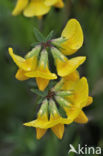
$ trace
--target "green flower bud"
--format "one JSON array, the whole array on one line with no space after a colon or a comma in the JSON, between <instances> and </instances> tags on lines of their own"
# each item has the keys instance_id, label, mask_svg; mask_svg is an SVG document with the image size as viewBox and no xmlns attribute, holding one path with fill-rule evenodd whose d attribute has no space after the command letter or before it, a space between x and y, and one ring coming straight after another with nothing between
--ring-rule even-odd
<instances>
[{"instance_id":1,"label":"green flower bud","mask_svg":"<svg viewBox=\"0 0 103 156\"><path fill-rule=\"evenodd\" d=\"M55 96L56 101L60 104L61 107L70 107L71 103L63 98L59 96Z\"/></svg>"}]
</instances>

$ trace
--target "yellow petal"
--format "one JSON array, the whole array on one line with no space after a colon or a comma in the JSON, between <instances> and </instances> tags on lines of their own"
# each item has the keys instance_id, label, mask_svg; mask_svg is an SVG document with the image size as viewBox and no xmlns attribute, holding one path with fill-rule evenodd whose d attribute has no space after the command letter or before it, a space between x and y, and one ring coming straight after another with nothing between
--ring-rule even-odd
<instances>
[{"instance_id":1,"label":"yellow petal","mask_svg":"<svg viewBox=\"0 0 103 156\"><path fill-rule=\"evenodd\" d=\"M82 46L83 42L83 34L82 29L79 23L76 19L73 19L69 20L67 24L62 33L62 37L65 37L67 39L63 44L62 42L61 47L64 49L61 49L62 53L66 55L70 55L74 53Z\"/></svg>"},{"instance_id":2,"label":"yellow petal","mask_svg":"<svg viewBox=\"0 0 103 156\"><path fill-rule=\"evenodd\" d=\"M58 1L54 6L58 8L63 8L64 6L63 0L58 0Z\"/></svg>"},{"instance_id":3,"label":"yellow petal","mask_svg":"<svg viewBox=\"0 0 103 156\"><path fill-rule=\"evenodd\" d=\"M29 71L35 69L37 64L37 58L36 57L32 57L27 59L25 59L13 53L13 49L11 48L9 48L9 53L13 60L19 68L24 69L22 70Z\"/></svg>"},{"instance_id":4,"label":"yellow petal","mask_svg":"<svg viewBox=\"0 0 103 156\"><path fill-rule=\"evenodd\" d=\"M39 90L44 91L47 86L48 86L49 80L47 79L45 79L38 77L36 78L36 82L38 86Z\"/></svg>"},{"instance_id":5,"label":"yellow petal","mask_svg":"<svg viewBox=\"0 0 103 156\"><path fill-rule=\"evenodd\" d=\"M24 75L25 71L21 69L18 69L18 70L15 76L16 78L17 79L21 81L29 79L29 78Z\"/></svg>"},{"instance_id":6,"label":"yellow petal","mask_svg":"<svg viewBox=\"0 0 103 156\"><path fill-rule=\"evenodd\" d=\"M55 135L60 139L62 139L64 132L64 125L63 124L59 124L51 128Z\"/></svg>"},{"instance_id":7,"label":"yellow petal","mask_svg":"<svg viewBox=\"0 0 103 156\"><path fill-rule=\"evenodd\" d=\"M64 81L75 81L80 79L80 76L78 71L76 69L75 71L68 75L64 77L63 78Z\"/></svg>"},{"instance_id":8,"label":"yellow petal","mask_svg":"<svg viewBox=\"0 0 103 156\"><path fill-rule=\"evenodd\" d=\"M30 17L37 16L41 16L49 12L50 8L49 6L45 5L44 0L31 0L27 7L25 8L24 13L25 16Z\"/></svg>"},{"instance_id":9,"label":"yellow petal","mask_svg":"<svg viewBox=\"0 0 103 156\"><path fill-rule=\"evenodd\" d=\"M83 124L88 122L88 118L87 117L83 111L80 111L80 112L78 116L74 121L78 123Z\"/></svg>"},{"instance_id":10,"label":"yellow petal","mask_svg":"<svg viewBox=\"0 0 103 156\"><path fill-rule=\"evenodd\" d=\"M28 4L28 0L17 0L17 3L15 8L12 13L14 16L15 16L22 12L27 5Z\"/></svg>"},{"instance_id":11,"label":"yellow petal","mask_svg":"<svg viewBox=\"0 0 103 156\"><path fill-rule=\"evenodd\" d=\"M63 77L68 75L73 72L85 61L86 57L77 57L73 58L69 60L66 58L65 57L65 61L59 60L61 59L56 59L56 63L58 75Z\"/></svg>"},{"instance_id":12,"label":"yellow petal","mask_svg":"<svg viewBox=\"0 0 103 156\"><path fill-rule=\"evenodd\" d=\"M88 102L87 102L86 106L88 106L93 103L93 99L90 95L88 98Z\"/></svg>"},{"instance_id":13,"label":"yellow petal","mask_svg":"<svg viewBox=\"0 0 103 156\"><path fill-rule=\"evenodd\" d=\"M36 128L36 137L37 139L41 139L45 134L47 130L46 129Z\"/></svg>"},{"instance_id":14,"label":"yellow petal","mask_svg":"<svg viewBox=\"0 0 103 156\"><path fill-rule=\"evenodd\" d=\"M38 67L36 71L28 72L24 74L28 77L36 77L49 80L53 79L57 79L57 78L56 74L50 72L47 66L46 67L42 66Z\"/></svg>"},{"instance_id":15,"label":"yellow petal","mask_svg":"<svg viewBox=\"0 0 103 156\"><path fill-rule=\"evenodd\" d=\"M45 5L50 6L52 6L58 2L58 0L44 0Z\"/></svg>"}]
</instances>

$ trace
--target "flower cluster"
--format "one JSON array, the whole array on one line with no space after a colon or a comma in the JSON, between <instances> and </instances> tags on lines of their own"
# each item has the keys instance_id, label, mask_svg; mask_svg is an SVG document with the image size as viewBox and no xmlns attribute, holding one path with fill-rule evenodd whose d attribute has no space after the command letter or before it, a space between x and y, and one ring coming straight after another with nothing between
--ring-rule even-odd
<instances>
[{"instance_id":1,"label":"flower cluster","mask_svg":"<svg viewBox=\"0 0 103 156\"><path fill-rule=\"evenodd\" d=\"M35 16L40 17L48 13L50 10L52 6L59 8L62 8L64 5L63 0L17 0L17 3L15 8L12 13L14 16L15 16L21 13L22 11L24 15L24 16L28 17L32 17Z\"/></svg>"},{"instance_id":2,"label":"flower cluster","mask_svg":"<svg viewBox=\"0 0 103 156\"><path fill-rule=\"evenodd\" d=\"M54 59L54 62L57 70L57 74L62 77L66 76L73 72L74 71L85 61L86 57L82 56L77 57L70 59L68 59L65 55L65 54L68 55L72 54L75 52L82 46L83 42L83 33L81 27L79 23L76 19L71 19L67 24L62 33L61 37L57 39L52 39L41 43L34 48L23 58L14 54L12 48L9 48L9 53L12 58L19 68L16 74L16 78L19 80L25 80L31 78L36 78L36 81L39 89L42 91L46 88L50 80L57 79L57 75L49 70L49 64L48 57L49 53L51 53Z\"/></svg>"},{"instance_id":3,"label":"flower cluster","mask_svg":"<svg viewBox=\"0 0 103 156\"><path fill-rule=\"evenodd\" d=\"M37 128L36 129L37 139L40 139L46 132L50 127L55 134L60 140L62 138L64 131L64 125L69 124L73 122L82 123L87 123L88 119L82 110L85 107L92 103L93 99L89 96L89 92L87 80L85 77L80 78L77 68L86 60L86 57L84 56L75 57L70 59L65 55L70 55L75 53L82 46L83 42L83 34L82 29L79 23L76 19L70 19L67 23L62 33L60 38L52 39L50 34L45 40L39 32L40 37L44 39L40 39L38 43L31 51L26 54L24 58L15 54L14 53L12 48L9 48L9 53L13 60L17 64L18 68L16 75L17 79L22 81L31 78L35 78L38 87L40 91L45 91L50 82L48 81L56 79L60 76L60 81L54 86L49 89L48 92L43 99L40 109L37 115L37 119L28 123L26 123L23 125ZM52 73L50 69L51 69L52 65L49 59L49 54L54 60L54 64L56 68L56 71ZM48 1L44 1L41 0L37 3L41 2L43 3ZM32 3L38 2L33 0Z\"/></svg>"},{"instance_id":4,"label":"flower cluster","mask_svg":"<svg viewBox=\"0 0 103 156\"><path fill-rule=\"evenodd\" d=\"M91 104L92 102L92 97L89 97L88 94L88 84L86 78L84 77L80 79L79 75L77 71L75 71L68 76L61 79L48 93L48 94L43 101L40 109L37 116L37 118L36 120L23 124L26 126L35 127L36 129L36 133L37 139L39 139L46 133L47 129L51 128L51 129L60 140L63 136L64 131L64 127L65 123L67 125L73 122L73 121L79 123L87 123L88 119L84 112L81 110L85 107ZM63 117L60 109L63 109L65 113Z\"/></svg>"}]
</instances>

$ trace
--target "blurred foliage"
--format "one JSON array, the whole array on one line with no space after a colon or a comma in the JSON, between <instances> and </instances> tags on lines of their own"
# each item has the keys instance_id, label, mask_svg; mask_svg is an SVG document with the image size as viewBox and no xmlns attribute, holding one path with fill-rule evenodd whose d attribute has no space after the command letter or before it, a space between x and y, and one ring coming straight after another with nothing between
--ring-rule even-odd
<instances>
[{"instance_id":1,"label":"blurred foliage","mask_svg":"<svg viewBox=\"0 0 103 156\"><path fill-rule=\"evenodd\" d=\"M14 7L16 1L8 0L0 0L0 69L1 73L0 78L0 156L32 156L36 155L43 156L68 156L69 144L71 143L76 147L77 144L86 145L99 146L103 147L103 83L103 0L65 0L65 8L61 10L53 8L41 21L36 18L26 18L21 15L14 17L11 14ZM16 53L23 55L31 49L31 45L35 43L35 37L33 34L33 30L34 26L40 29L46 37L50 31L54 29L54 37L60 36L62 29L69 18L77 18L80 22L82 26L84 33L84 37L85 41L83 47L73 56L80 55L87 55L87 60L85 64L80 67L81 76L87 76L90 87L90 93L94 98L94 102L90 107L85 109L85 111L89 118L89 123L85 125L73 124L65 127L65 133L63 138L60 142L50 130L40 141L36 140L35 135L35 129L31 128L24 127L22 124L27 121L33 120L35 115L35 97L33 93L28 89L26 82L18 82L14 77L16 69L15 65L8 54L8 47L13 47ZM70 156L74 155L72 152Z\"/></svg>"}]
</instances>

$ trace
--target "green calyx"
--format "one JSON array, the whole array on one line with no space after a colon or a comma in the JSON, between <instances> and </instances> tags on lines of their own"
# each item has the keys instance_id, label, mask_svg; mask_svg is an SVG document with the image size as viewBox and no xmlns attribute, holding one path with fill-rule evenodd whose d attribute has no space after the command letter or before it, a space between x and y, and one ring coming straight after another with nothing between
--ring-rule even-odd
<instances>
[{"instance_id":1,"label":"green calyx","mask_svg":"<svg viewBox=\"0 0 103 156\"><path fill-rule=\"evenodd\" d=\"M58 104L60 104L61 107L70 107L71 103L63 98L59 96L55 96L55 100L56 100Z\"/></svg>"},{"instance_id":2,"label":"green calyx","mask_svg":"<svg viewBox=\"0 0 103 156\"><path fill-rule=\"evenodd\" d=\"M36 56L37 58L41 49L41 47L42 46L38 45L29 52L27 54L25 57L26 59Z\"/></svg>"},{"instance_id":3,"label":"green calyx","mask_svg":"<svg viewBox=\"0 0 103 156\"><path fill-rule=\"evenodd\" d=\"M54 114L55 113L59 114L57 107L53 99L50 99L49 102L49 110L50 114Z\"/></svg>"},{"instance_id":4,"label":"green calyx","mask_svg":"<svg viewBox=\"0 0 103 156\"><path fill-rule=\"evenodd\" d=\"M70 91L59 91L55 93L57 94L55 95L64 97L72 95L72 92Z\"/></svg>"},{"instance_id":5,"label":"green calyx","mask_svg":"<svg viewBox=\"0 0 103 156\"><path fill-rule=\"evenodd\" d=\"M48 113L48 100L46 98L42 103L39 111L38 114L42 116L44 113Z\"/></svg>"}]
</instances>

